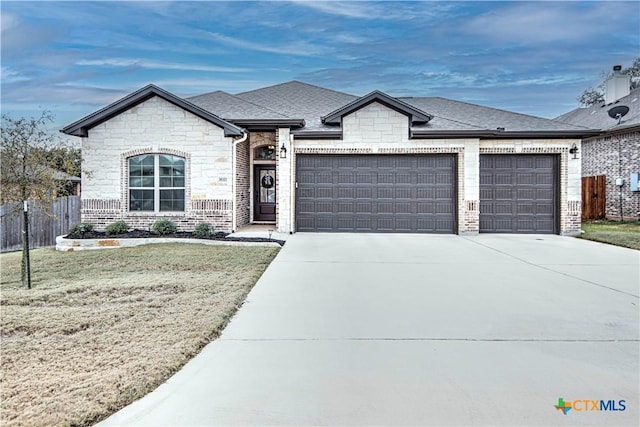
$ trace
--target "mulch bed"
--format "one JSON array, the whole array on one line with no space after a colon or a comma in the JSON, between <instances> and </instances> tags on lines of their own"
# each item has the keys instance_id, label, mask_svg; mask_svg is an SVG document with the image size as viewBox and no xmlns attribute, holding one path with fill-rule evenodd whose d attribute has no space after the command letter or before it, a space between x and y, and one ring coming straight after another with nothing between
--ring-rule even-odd
<instances>
[{"instance_id":1,"label":"mulch bed","mask_svg":"<svg viewBox=\"0 0 640 427\"><path fill-rule=\"evenodd\" d=\"M154 234L147 230L141 230L135 229L121 234L109 234L105 232L95 231L80 233L69 234L64 238L73 239L96 239L115 238L119 239L126 238L186 238L208 240L230 241L243 242L274 242L282 246L286 242L282 240L256 237L235 237L223 232L217 232L212 236L199 236L195 235L191 232L180 232L160 235Z\"/></svg>"}]
</instances>

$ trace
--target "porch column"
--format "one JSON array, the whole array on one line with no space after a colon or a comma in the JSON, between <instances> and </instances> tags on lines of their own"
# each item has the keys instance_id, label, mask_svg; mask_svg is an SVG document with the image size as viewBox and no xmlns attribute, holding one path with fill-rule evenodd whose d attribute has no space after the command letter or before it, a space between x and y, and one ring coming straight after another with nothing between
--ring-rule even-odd
<instances>
[{"instance_id":1,"label":"porch column","mask_svg":"<svg viewBox=\"0 0 640 427\"><path fill-rule=\"evenodd\" d=\"M463 160L464 167L464 188L463 193L464 195L461 218L459 218L459 234L478 234L479 230L479 189L480 183L479 170L480 166L479 151L479 140L465 140Z\"/></svg>"},{"instance_id":2,"label":"porch column","mask_svg":"<svg viewBox=\"0 0 640 427\"><path fill-rule=\"evenodd\" d=\"M292 226L291 222L292 214L292 195L291 191L292 185L292 168L293 150L290 143L290 128L278 128L277 148L276 174L277 180L277 231L283 233L288 233L292 231ZM281 158L281 148L284 144L286 151L286 158Z\"/></svg>"}]
</instances>

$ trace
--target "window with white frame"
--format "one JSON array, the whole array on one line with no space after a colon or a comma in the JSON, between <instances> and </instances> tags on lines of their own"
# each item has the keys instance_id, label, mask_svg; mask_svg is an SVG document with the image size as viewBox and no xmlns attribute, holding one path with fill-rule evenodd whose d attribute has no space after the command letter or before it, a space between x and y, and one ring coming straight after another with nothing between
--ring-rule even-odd
<instances>
[{"instance_id":1,"label":"window with white frame","mask_svg":"<svg viewBox=\"0 0 640 427\"><path fill-rule=\"evenodd\" d=\"M152 212L175 211L184 211L185 207L185 158L166 154L147 154L129 158L129 211L148 211Z\"/></svg>"}]
</instances>

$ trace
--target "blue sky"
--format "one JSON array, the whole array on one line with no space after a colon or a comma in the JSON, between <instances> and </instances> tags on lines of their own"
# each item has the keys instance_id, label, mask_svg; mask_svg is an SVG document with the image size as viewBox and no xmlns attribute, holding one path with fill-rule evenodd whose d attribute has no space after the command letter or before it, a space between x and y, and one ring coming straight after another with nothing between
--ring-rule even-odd
<instances>
[{"instance_id":1,"label":"blue sky","mask_svg":"<svg viewBox=\"0 0 640 427\"><path fill-rule=\"evenodd\" d=\"M640 53L640 2L306 2L182 2L95 2L4 2L0 3L2 19L2 111L13 116L32 116L44 109L52 111L58 128L80 118L151 82L182 97L218 90L236 93L296 79L361 96L377 88L393 96L439 96L552 118L577 107L576 97L585 89L601 82L601 73L618 63L627 68Z\"/></svg>"}]
</instances>

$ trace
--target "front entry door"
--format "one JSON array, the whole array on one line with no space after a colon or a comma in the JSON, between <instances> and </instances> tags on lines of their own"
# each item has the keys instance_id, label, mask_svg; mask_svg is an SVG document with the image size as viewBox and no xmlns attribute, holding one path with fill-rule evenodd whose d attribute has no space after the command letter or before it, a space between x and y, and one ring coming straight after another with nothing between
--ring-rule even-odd
<instances>
[{"instance_id":1,"label":"front entry door","mask_svg":"<svg viewBox=\"0 0 640 427\"><path fill-rule=\"evenodd\" d=\"M275 165L256 165L254 168L254 192L255 196L254 203L254 221L276 221L276 182Z\"/></svg>"}]
</instances>

